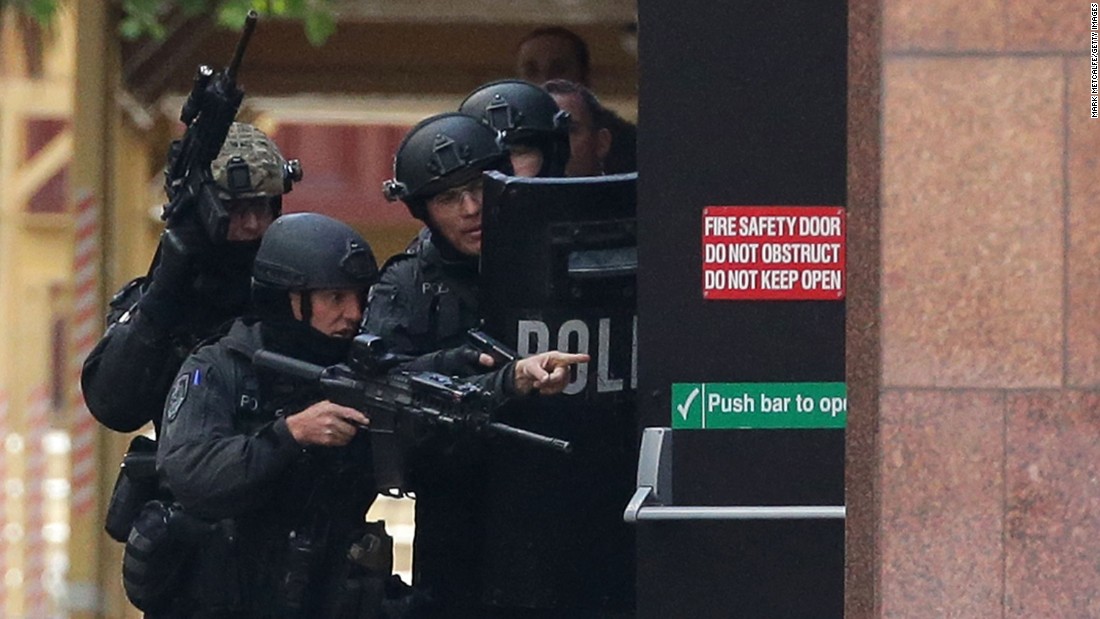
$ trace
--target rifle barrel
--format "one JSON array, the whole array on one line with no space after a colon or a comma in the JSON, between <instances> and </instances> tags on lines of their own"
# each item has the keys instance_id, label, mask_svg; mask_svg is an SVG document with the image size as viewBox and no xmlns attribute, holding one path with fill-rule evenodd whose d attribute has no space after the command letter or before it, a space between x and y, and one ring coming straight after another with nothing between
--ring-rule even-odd
<instances>
[{"instance_id":1,"label":"rifle barrel","mask_svg":"<svg viewBox=\"0 0 1100 619\"><path fill-rule=\"evenodd\" d=\"M511 437L556 450L567 454L572 452L572 444L568 441L540 434L502 423L498 422L490 422L485 425L490 431L499 434L504 434Z\"/></svg>"},{"instance_id":2,"label":"rifle barrel","mask_svg":"<svg viewBox=\"0 0 1100 619\"><path fill-rule=\"evenodd\" d=\"M238 41L234 54L231 61L226 70L226 74L230 81L235 83L238 70L241 63L248 44L256 25L259 16L255 10L250 10L246 17L243 31L241 37Z\"/></svg>"},{"instance_id":3,"label":"rifle barrel","mask_svg":"<svg viewBox=\"0 0 1100 619\"><path fill-rule=\"evenodd\" d=\"M300 379L315 381L319 380L325 369L325 367L259 348L253 355L253 362L257 365Z\"/></svg>"}]
</instances>

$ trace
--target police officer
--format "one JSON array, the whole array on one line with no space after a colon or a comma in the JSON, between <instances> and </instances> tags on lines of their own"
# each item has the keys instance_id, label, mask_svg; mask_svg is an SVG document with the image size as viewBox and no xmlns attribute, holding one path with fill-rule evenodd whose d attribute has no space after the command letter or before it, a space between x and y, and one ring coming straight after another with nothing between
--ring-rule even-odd
<instances>
[{"instance_id":1,"label":"police officer","mask_svg":"<svg viewBox=\"0 0 1100 619\"><path fill-rule=\"evenodd\" d=\"M414 355L464 345L466 329L477 325L477 292L478 262L481 246L481 224L482 172L487 170L512 171L507 152L500 143L496 132L473 117L459 113L445 113L425 119L411 129L400 144L394 160L395 177L384 185L384 194L391 201L402 200L414 217L424 222L428 232L424 242L417 244L412 252L395 255L383 268L382 279L372 292L365 329L383 338L394 352Z\"/></svg>"},{"instance_id":2,"label":"police officer","mask_svg":"<svg viewBox=\"0 0 1100 619\"><path fill-rule=\"evenodd\" d=\"M497 132L476 118L459 113L447 113L425 119L409 131L398 148L394 164L395 177L384 185L388 200L402 200L412 214L426 224L428 236L407 253L397 255L384 266L380 282L372 288L363 330L382 337L395 352L416 355L431 353L444 356L463 350L467 330L478 324L478 259L481 249L482 171L512 171L508 154L499 141ZM453 445L435 443L411 456L410 489L416 493L416 531L413 561L413 585L433 600L433 608L422 617L491 617L499 610L482 604L477 556L481 546L479 517L482 452L477 445L467 442ZM551 356L531 370L505 373L513 383L526 385L537 372L536 384L542 393L558 392L569 381L563 367L586 360L588 355L568 355L553 351L529 359ZM562 380L554 390L548 389L550 375ZM453 365L437 369L454 371Z\"/></svg>"},{"instance_id":3,"label":"police officer","mask_svg":"<svg viewBox=\"0 0 1100 619\"><path fill-rule=\"evenodd\" d=\"M235 533L231 551L220 556L200 555L191 573L182 578L181 604L194 609L196 617L335 617L338 609L367 603L352 596L345 572L349 547L363 535L364 515L375 495L367 435L359 431L371 422L362 412L323 399L317 384L276 375L251 365L253 352L262 348L325 366L343 361L360 322L365 293L377 278L377 265L369 245L351 227L318 213L298 213L277 218L262 241L253 268L253 317L237 319L225 337L196 351L182 366L164 408L164 424L157 457L159 469L184 512L212 523L232 519ZM211 569L225 576L219 581L205 577Z\"/></svg>"},{"instance_id":4,"label":"police officer","mask_svg":"<svg viewBox=\"0 0 1100 619\"><path fill-rule=\"evenodd\" d=\"M531 83L518 80L503 80L484 84L470 93L460 105L459 112L477 118L498 133L501 141L508 152L508 173L522 177L560 177L564 175L570 154L569 116L560 109L548 92ZM430 236L430 229L424 227L407 247L408 252L415 253L420 245Z\"/></svg>"},{"instance_id":5,"label":"police officer","mask_svg":"<svg viewBox=\"0 0 1100 619\"><path fill-rule=\"evenodd\" d=\"M516 176L533 177L559 177L564 175L570 153L569 130L570 120L568 112L563 112L547 91L534 84L520 80L502 80L483 85L471 92L460 105L459 111L478 118L501 134L503 142L509 152L513 171Z\"/></svg>"},{"instance_id":6,"label":"police officer","mask_svg":"<svg viewBox=\"0 0 1100 619\"><path fill-rule=\"evenodd\" d=\"M158 467L183 512L206 521L222 523L213 534L222 537L203 544L191 573L181 578L180 606L194 609L195 617L294 618L380 617L381 589L369 585L381 576L349 565L348 557L371 550L363 518L375 495L368 433L362 431L371 421L363 412L325 400L317 382L285 377L253 365L255 351L263 349L324 367L345 361L352 337L358 332L366 290L377 278L377 266L368 244L352 228L318 213L297 213L276 219L262 242L253 267L253 316L237 319L225 337L199 349L184 362L165 405L163 433L157 453ZM546 353L506 365L510 393L561 392L568 380L567 364L584 360L586 356ZM128 591L156 588L141 582L128 585ZM226 529L231 531L232 544L224 543Z\"/></svg>"},{"instance_id":7,"label":"police officer","mask_svg":"<svg viewBox=\"0 0 1100 619\"><path fill-rule=\"evenodd\" d=\"M163 232L154 269L149 277L140 277L125 285L111 300L107 331L85 361L80 381L87 406L98 421L110 429L122 432L137 430L151 420L158 429L164 400L181 362L196 343L212 334L220 325L240 315L248 304L250 267L264 232L281 210L282 196L301 175L296 161L287 162L274 142L259 129L246 123L233 123L218 156L210 165L219 198L223 200L230 217L226 240L217 243L208 238L197 221L184 223Z\"/></svg>"}]
</instances>

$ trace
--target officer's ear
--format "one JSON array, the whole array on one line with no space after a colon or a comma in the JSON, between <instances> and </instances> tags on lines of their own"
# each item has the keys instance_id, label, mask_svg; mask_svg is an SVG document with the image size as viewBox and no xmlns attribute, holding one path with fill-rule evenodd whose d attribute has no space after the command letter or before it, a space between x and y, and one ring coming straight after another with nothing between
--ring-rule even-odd
<instances>
[{"instance_id":1,"label":"officer's ear","mask_svg":"<svg viewBox=\"0 0 1100 619\"><path fill-rule=\"evenodd\" d=\"M302 293L294 291L288 291L291 311L295 320L302 321L303 317L302 306Z\"/></svg>"},{"instance_id":2,"label":"officer's ear","mask_svg":"<svg viewBox=\"0 0 1100 619\"><path fill-rule=\"evenodd\" d=\"M596 150L598 159L601 163L601 165L608 155L610 151L612 140L612 135L609 129L605 127L599 129L596 133L596 141L597 145Z\"/></svg>"}]
</instances>

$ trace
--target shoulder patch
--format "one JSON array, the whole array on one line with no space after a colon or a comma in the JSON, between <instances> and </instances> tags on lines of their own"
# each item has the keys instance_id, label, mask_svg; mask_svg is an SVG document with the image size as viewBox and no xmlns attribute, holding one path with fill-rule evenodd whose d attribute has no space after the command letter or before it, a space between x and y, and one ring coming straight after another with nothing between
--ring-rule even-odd
<instances>
[{"instance_id":1,"label":"shoulder patch","mask_svg":"<svg viewBox=\"0 0 1100 619\"><path fill-rule=\"evenodd\" d=\"M169 394L165 411L165 416L167 421L171 421L175 419L188 394L190 384L192 377L191 373L186 373L178 376L173 385ZM198 378L198 373L196 370L195 375L196 381Z\"/></svg>"}]
</instances>

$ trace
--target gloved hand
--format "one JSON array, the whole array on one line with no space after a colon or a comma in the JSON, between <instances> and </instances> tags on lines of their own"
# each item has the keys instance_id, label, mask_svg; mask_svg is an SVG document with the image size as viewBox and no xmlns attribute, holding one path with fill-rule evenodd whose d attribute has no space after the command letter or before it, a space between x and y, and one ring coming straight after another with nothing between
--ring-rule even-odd
<instances>
[{"instance_id":1,"label":"gloved hand","mask_svg":"<svg viewBox=\"0 0 1100 619\"><path fill-rule=\"evenodd\" d=\"M492 357L479 351L470 345L463 345L456 348L442 350L417 357L401 368L410 371L429 371L451 376L464 377L484 373L492 369L494 363Z\"/></svg>"},{"instance_id":2,"label":"gloved hand","mask_svg":"<svg viewBox=\"0 0 1100 619\"><path fill-rule=\"evenodd\" d=\"M157 325L166 329L179 323L182 319L189 299L193 297L194 285L199 273L198 266L199 255L210 249L211 244L202 228L197 223L177 226L162 232L159 247L159 258L147 289L138 304L141 311Z\"/></svg>"}]
</instances>

